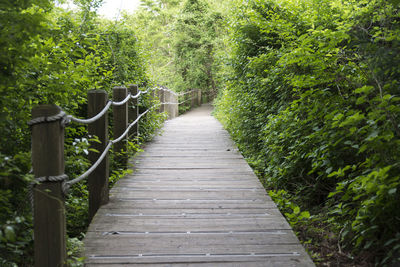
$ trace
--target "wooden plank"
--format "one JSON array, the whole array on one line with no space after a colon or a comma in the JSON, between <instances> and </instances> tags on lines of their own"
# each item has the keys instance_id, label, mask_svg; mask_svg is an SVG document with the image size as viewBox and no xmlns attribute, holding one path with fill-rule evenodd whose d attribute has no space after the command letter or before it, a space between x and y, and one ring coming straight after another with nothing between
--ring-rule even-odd
<instances>
[{"instance_id":1,"label":"wooden plank","mask_svg":"<svg viewBox=\"0 0 400 267\"><path fill-rule=\"evenodd\" d=\"M130 190L126 188L114 188L110 191L110 195L114 197L139 198L166 199L253 199L262 197L266 195L265 191L257 190L217 190L214 191L210 190L190 190L173 191L137 190Z\"/></svg>"},{"instance_id":2,"label":"wooden plank","mask_svg":"<svg viewBox=\"0 0 400 267\"><path fill-rule=\"evenodd\" d=\"M215 266L221 266L218 264L224 262L239 263L243 264L237 266L247 266L247 262L255 261L262 262L266 266L309 266L313 263L306 263L307 259L303 256L295 253L275 254L260 254L256 255L244 255L240 254L222 255L178 255L174 254L170 256L165 256L159 255L155 256L149 255L128 255L120 257L110 256L100 257L89 257L89 262L98 264L107 263L119 264L140 263L147 265L149 263L160 263L165 265L163 266L172 266L168 264L173 264L174 267L176 263L188 263L186 262L195 263L195 262L202 263L211 263Z\"/></svg>"},{"instance_id":3,"label":"wooden plank","mask_svg":"<svg viewBox=\"0 0 400 267\"><path fill-rule=\"evenodd\" d=\"M268 218L255 218L247 219L242 217L229 219L223 218L219 219L215 218L210 219L206 218L185 218L165 217L144 219L140 217L130 218L123 216L119 217L105 216L95 216L94 219L96 223L92 224L89 229L89 231L107 231L111 232L126 231L149 232L166 232L170 231L174 232L179 231L189 232L207 231L205 232L226 230L233 231L263 230L268 230L272 229L277 230L290 230L290 227L286 221L276 217Z\"/></svg>"},{"instance_id":4,"label":"wooden plank","mask_svg":"<svg viewBox=\"0 0 400 267\"><path fill-rule=\"evenodd\" d=\"M310 266L309 263L304 263L293 261L295 262L290 262L283 260L278 259L274 259L273 265L270 261L265 260L259 261L247 261L245 264L246 267L257 267L276 266L297 267ZM190 263L186 262L184 263L173 263L173 267L217 267L215 266L222 267L243 267L243 263L239 262L224 262ZM84 266L93 267L115 267L115 264L100 263L89 263ZM145 267L163 267L172 266L171 264L162 263L158 264L146 264ZM131 263L124 263L123 267L124 266L129 267L143 266L143 264Z\"/></svg>"},{"instance_id":5,"label":"wooden plank","mask_svg":"<svg viewBox=\"0 0 400 267\"><path fill-rule=\"evenodd\" d=\"M126 209L134 207L138 209L161 209L165 210L172 209L249 209L256 208L260 209L265 208L276 208L276 205L272 201L262 200L257 199L255 200L198 200L189 199L191 200L160 200L150 199L146 200L140 199L124 199L112 198L110 202L102 208L109 209L115 209L117 208Z\"/></svg>"},{"instance_id":6,"label":"wooden plank","mask_svg":"<svg viewBox=\"0 0 400 267\"><path fill-rule=\"evenodd\" d=\"M148 164L160 164L167 163L171 164L176 163L174 164L182 163L186 164L191 163L191 164L196 163L213 164L211 163L226 164L235 164L234 168L237 168L237 166L248 164L242 160L244 159L238 157L234 158L228 158L217 156L211 157L203 157L201 158L197 157L193 157L183 156L185 157L176 158L178 157L172 158L157 157L136 158L135 160L131 161L131 163L136 164L141 164L141 166Z\"/></svg>"},{"instance_id":7,"label":"wooden plank","mask_svg":"<svg viewBox=\"0 0 400 267\"><path fill-rule=\"evenodd\" d=\"M217 169L215 170L217 173L203 173L194 169L192 175L184 169L180 169L180 172L173 169L167 169L171 172L166 172L161 168L158 173L157 170L145 169L147 170L141 170L139 171L133 170L133 174L129 174L125 177L135 177L131 180L139 180L148 181L155 180L172 181L174 180L178 182L183 180L190 181L190 180L207 181L217 180L222 181L241 181L250 180L257 181L258 179L248 172L244 173L239 173L227 172L229 173L220 172L218 173L221 169ZM202 171L207 172L209 169L202 169Z\"/></svg>"},{"instance_id":8,"label":"wooden plank","mask_svg":"<svg viewBox=\"0 0 400 267\"><path fill-rule=\"evenodd\" d=\"M294 252L299 250L298 241L291 231L283 230L285 231L235 232L231 233L227 232L215 233L175 233L171 232L159 233L116 232L88 232L87 236L93 240L86 244L86 253L99 255L103 254L114 255L139 254L144 251L143 247L146 247L145 251L149 254L156 254L160 253L167 254L180 253L185 254L196 253L212 253L223 254L232 253L240 249L244 252L242 245L247 246L248 252L253 253L267 252L270 253L286 253L290 251Z\"/></svg>"},{"instance_id":9,"label":"wooden plank","mask_svg":"<svg viewBox=\"0 0 400 267\"><path fill-rule=\"evenodd\" d=\"M256 179L253 173L248 170L242 170L240 171L229 168L230 169L222 169L202 168L198 169L194 168L164 168L140 168L140 170L137 166L134 170L135 174L150 174L156 176L164 176L168 175L173 177L188 176L205 177L213 175L218 175L220 174L225 176L234 175L248 175L254 179Z\"/></svg>"},{"instance_id":10,"label":"wooden plank","mask_svg":"<svg viewBox=\"0 0 400 267\"><path fill-rule=\"evenodd\" d=\"M258 214L265 215L263 214L274 215L282 215L274 208L267 208L263 207L259 208L253 208L237 209L228 208L224 209L220 208L202 208L204 209L199 208L195 209L191 208L178 208L160 209L150 208L146 209L133 207L129 207L119 208L118 206L114 208L104 208L97 213L102 215L113 214L127 215L138 216L162 216L166 215L181 216L201 216L217 214L221 216L236 215L251 215Z\"/></svg>"},{"instance_id":11,"label":"wooden plank","mask_svg":"<svg viewBox=\"0 0 400 267\"><path fill-rule=\"evenodd\" d=\"M240 188L241 187L247 188L252 187L260 187L259 182L253 179L249 180L237 180L239 179L231 180L225 180L223 181L207 179L208 180L196 180L192 179L182 180L152 179L142 180L131 179L133 180L123 179L118 184L122 186L143 187L147 187L149 186L153 188L178 187L178 188L187 187L191 188L196 187L208 188L223 187L223 188L230 187Z\"/></svg>"}]
</instances>

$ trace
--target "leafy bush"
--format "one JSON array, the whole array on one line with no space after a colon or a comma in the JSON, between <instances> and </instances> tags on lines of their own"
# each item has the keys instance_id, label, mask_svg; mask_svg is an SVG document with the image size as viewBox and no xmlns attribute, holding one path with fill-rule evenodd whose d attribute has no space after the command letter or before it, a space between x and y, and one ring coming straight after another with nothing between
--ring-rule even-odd
<instances>
[{"instance_id":1,"label":"leafy bush","mask_svg":"<svg viewBox=\"0 0 400 267\"><path fill-rule=\"evenodd\" d=\"M113 86L149 82L143 50L140 45L133 30L122 22L113 23L97 18L96 11L102 1L96 0L86 0L74 1L79 5L79 10L69 11L56 7L53 1L44 0L38 1L10 1L0 4L2 30L0 34L0 91L2 95L0 102L0 135L2 139L0 149L0 266L29 266L33 262L32 219L29 186L33 179L33 175L29 174L31 166L30 161L30 131L27 124L32 108L37 105L50 103L59 105L69 114L80 117L87 117L87 92L91 89L104 89L110 94ZM88 194L86 182L72 186L66 200L67 216L67 231L71 241L70 265L79 260L79 256L71 252L78 247L75 238L82 238L88 223ZM65 149L66 167L65 172L71 178L76 177L88 168L89 164L87 158L89 137L86 126L72 124L67 127ZM149 113L140 125L143 140L149 140L165 117L161 114ZM141 99L140 106L144 108L150 107L156 101L150 97ZM117 180L124 172L118 169L112 180ZM137 146L131 146L132 150L138 150Z\"/></svg>"},{"instance_id":2,"label":"leafy bush","mask_svg":"<svg viewBox=\"0 0 400 267\"><path fill-rule=\"evenodd\" d=\"M231 133L268 188L286 191L300 206L315 215L326 209L331 217L321 216L340 235L342 244L355 253L367 251L374 254L377 265L400 261L399 228L400 181L399 157L400 131L399 85L400 41L399 9L397 4L381 0L367 1L292 1L252 0L238 6L240 10L231 22L232 47L233 51L231 77L224 92L220 94L217 104L217 115Z\"/></svg>"}]
</instances>

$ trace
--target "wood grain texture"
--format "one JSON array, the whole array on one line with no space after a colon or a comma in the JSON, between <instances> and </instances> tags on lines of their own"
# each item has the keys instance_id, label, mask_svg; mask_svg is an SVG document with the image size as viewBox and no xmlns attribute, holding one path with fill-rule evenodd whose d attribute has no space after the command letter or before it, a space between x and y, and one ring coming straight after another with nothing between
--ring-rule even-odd
<instances>
[{"instance_id":1,"label":"wood grain texture","mask_svg":"<svg viewBox=\"0 0 400 267\"><path fill-rule=\"evenodd\" d=\"M109 197L109 155L107 154L100 164L88 177L89 205L89 219L91 220L101 205L108 203ZM92 141L90 143L90 148L88 157L92 165L98 160L100 153L104 151L108 143L108 117L107 112L98 120L88 125L88 130L89 136L96 136L100 142ZM103 110L107 103L108 96L105 90L92 90L88 92L88 117L93 117ZM97 152L93 151L92 149L96 150Z\"/></svg>"},{"instance_id":2,"label":"wood grain texture","mask_svg":"<svg viewBox=\"0 0 400 267\"><path fill-rule=\"evenodd\" d=\"M128 126L128 103L119 106L113 105L112 109L113 111L113 140L117 139L124 133ZM115 155L115 160L123 166L127 166L128 158L126 153L127 149L127 138L125 137L119 142L114 144L113 148ZM127 97L128 93L127 88L123 87L113 87L113 102L119 102L123 100Z\"/></svg>"},{"instance_id":3,"label":"wood grain texture","mask_svg":"<svg viewBox=\"0 0 400 267\"><path fill-rule=\"evenodd\" d=\"M110 202L101 208L94 218L84 241L85 247L86 266L256 266L315 266L292 231L289 225L274 204L220 123L210 115L212 107L207 104L186 114L166 122L161 134L144 147L144 152L129 161L135 171L118 182L111 191Z\"/></svg>"},{"instance_id":4,"label":"wood grain texture","mask_svg":"<svg viewBox=\"0 0 400 267\"><path fill-rule=\"evenodd\" d=\"M62 189L62 181L47 181L33 186L34 208L34 255L35 267L65 266L65 261L67 257L66 248L66 226L64 196ZM40 123L32 126L32 162L35 178L51 176L58 176L64 174L64 128L59 120L54 122ZM57 115L61 110L57 105L42 105L35 107L32 111L32 119Z\"/></svg>"}]
</instances>

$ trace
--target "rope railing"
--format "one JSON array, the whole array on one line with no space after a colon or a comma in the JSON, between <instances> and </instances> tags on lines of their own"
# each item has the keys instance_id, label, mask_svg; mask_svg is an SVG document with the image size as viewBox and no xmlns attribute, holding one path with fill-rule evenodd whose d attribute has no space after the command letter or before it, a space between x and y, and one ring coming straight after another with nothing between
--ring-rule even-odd
<instances>
[{"instance_id":1,"label":"rope railing","mask_svg":"<svg viewBox=\"0 0 400 267\"><path fill-rule=\"evenodd\" d=\"M91 118L87 119L80 119L75 117L71 115L69 115L67 116L69 120L79 123L84 124L89 124L94 122L101 118L108 110L113 103L110 99L106 105L101 112L100 112L95 116Z\"/></svg>"},{"instance_id":2,"label":"rope railing","mask_svg":"<svg viewBox=\"0 0 400 267\"><path fill-rule=\"evenodd\" d=\"M119 102L115 102L111 100L109 100L107 104L103 109L103 110L93 117L88 119L80 119L75 117L71 115L67 115L67 121L72 121L78 123L85 124L89 124L94 122L101 118L113 104L115 106L120 106L125 104L126 103L131 99L138 99L141 94L149 93L147 89L146 91L139 91L136 95L132 95L130 92L128 95L125 99Z\"/></svg>"},{"instance_id":3,"label":"rope railing","mask_svg":"<svg viewBox=\"0 0 400 267\"><path fill-rule=\"evenodd\" d=\"M138 99L141 94L145 94L149 92L149 90L143 91L139 90L137 94L133 95L130 93L121 101L116 101L108 100L107 103L101 111L94 116L88 119L80 119L75 117L71 115L68 115L62 110L56 115L46 117L44 116L33 119L27 123L30 126L44 122L51 122L62 119L62 123L63 127L72 121L78 123L85 124L89 124L95 122L105 115L108 110L111 106L121 106L127 103L131 99ZM191 101L198 96L193 96L185 101L177 102L164 102L156 104L138 116L136 120L131 123L126 129L124 133L114 140L110 140L102 153L96 162L84 173L78 177L72 180L65 182L64 190L64 194L67 194L67 191L70 186L79 182L86 178L98 167L100 163L108 152L112 145L121 141L128 133L132 127L138 123L140 119L152 109L158 106L165 105L181 105L189 101ZM45 176L37 178L35 180L41 182L46 181L59 181L67 179L66 175L63 174L58 176ZM177 95L176 93L170 90L165 88L160 87L155 89L169 92ZM183 96L187 94L195 92L197 90L192 90L178 95Z\"/></svg>"},{"instance_id":4,"label":"rope railing","mask_svg":"<svg viewBox=\"0 0 400 267\"><path fill-rule=\"evenodd\" d=\"M41 177L34 179L38 182L49 181L64 181L63 186L63 193L67 195L69 187L83 180L89 176L100 164L102 160L103 160L113 144L120 142L128 133L132 127L138 123L141 118L151 110L155 106L153 106L138 116L136 120L131 123L127 128L124 133L114 140L110 140L102 153L98 159L88 170L78 177L72 180L65 182L65 180L69 178L64 174L57 176L51 176ZM127 103L131 99L137 99L140 95L149 92L147 91L139 91L135 96L129 93L125 99L119 102L109 100L103 110L93 117L89 119L80 119L76 118L71 115L67 115L64 111L60 111L60 113L54 116L48 117L42 117L34 119L28 122L28 125L32 126L33 125L42 122L48 122L55 121L62 118L66 118L67 123L64 123L64 126L71 121L84 124L89 124L94 122L101 118L108 110L111 105L117 106L121 106Z\"/></svg>"},{"instance_id":5,"label":"rope railing","mask_svg":"<svg viewBox=\"0 0 400 267\"><path fill-rule=\"evenodd\" d=\"M63 193L67 193L67 191L70 186L75 184L85 179L86 178L97 168L108 152L113 144L120 142L128 133L131 128L138 123L141 118L150 111L150 108L146 110L146 111L139 115L139 117L127 127L126 131L120 136L117 139L109 141L105 149L100 156L96 162L84 173L78 177L72 180L66 182L65 192Z\"/></svg>"},{"instance_id":6,"label":"rope railing","mask_svg":"<svg viewBox=\"0 0 400 267\"><path fill-rule=\"evenodd\" d=\"M65 182L68 177L64 174L57 176L44 176L36 178L36 181L40 182L47 181L64 181L63 186L63 193L67 194L69 187L83 180L89 176L100 164L112 146L114 144L119 142L127 135L131 128L139 122L139 120L151 110L158 106L165 105L181 105L189 101L191 101L196 97L192 96L192 97L184 101L178 102L165 102L159 103L148 109L137 117L137 119L130 124L126 129L124 133L114 140L111 140L108 142L106 147L98 159L88 170L78 177L72 180ZM71 115L68 115L62 110L56 115L46 117L44 116L33 119L27 123L31 126L39 123L46 122L50 122L62 119L64 126L72 121L77 123L86 124L90 124L95 122L105 115L108 110L111 106L121 106L127 103L131 99L138 99L141 94L145 94L149 92L149 90L143 91L139 90L137 94L133 95L130 93L121 101L116 101L108 100L107 103L101 111L94 116L88 119L80 119L75 117ZM176 93L168 89L160 87L162 88L157 88L154 90L160 90L169 92L177 95ZM189 93L195 92L197 90L192 90L178 95L183 96Z\"/></svg>"},{"instance_id":7,"label":"rope railing","mask_svg":"<svg viewBox=\"0 0 400 267\"><path fill-rule=\"evenodd\" d=\"M197 90L194 89L194 90L187 91L179 93L177 94L180 96L182 96L195 92L199 91Z\"/></svg>"},{"instance_id":8,"label":"rope railing","mask_svg":"<svg viewBox=\"0 0 400 267\"><path fill-rule=\"evenodd\" d=\"M31 184L33 204L34 224L39 226L34 228L35 242L35 255L42 259L37 262L53 262L48 266L56 266L58 262L65 262L65 252L62 256L59 252L66 250L65 238L65 204L64 199L72 185L88 179L89 199L89 216L91 220L100 206L108 202L108 178L109 172L108 155L112 146L114 150L114 160L127 166L126 153L119 153L127 150L127 142L122 142L132 136L136 139L139 135L138 128L139 121L147 114L153 110L160 112L167 112L171 119L178 115L178 106L190 101L199 101L201 92L192 89L181 96L193 93L190 98L179 102L179 95L166 88L155 88L144 91L138 90L137 86L131 85L129 89L122 87L114 87L113 92L113 100L109 100L106 91L90 91L88 95L88 119L78 118L68 114L56 105L43 105L32 109L32 120L28 122L32 132L32 167L35 178L35 182ZM72 122L83 124L88 124L88 132L90 136L97 136L99 142L92 142L90 146L94 149L89 150L90 167L76 178L70 180L64 172L64 132L65 126ZM158 92L160 102L148 108L140 114L138 102L141 95L152 92ZM112 140L108 140L108 119L107 112L113 106L113 132L114 136ZM48 237L49 233L56 236L56 240L49 241ZM48 260L50 256L58 260ZM128 105L128 101L132 101L132 105Z\"/></svg>"}]
</instances>

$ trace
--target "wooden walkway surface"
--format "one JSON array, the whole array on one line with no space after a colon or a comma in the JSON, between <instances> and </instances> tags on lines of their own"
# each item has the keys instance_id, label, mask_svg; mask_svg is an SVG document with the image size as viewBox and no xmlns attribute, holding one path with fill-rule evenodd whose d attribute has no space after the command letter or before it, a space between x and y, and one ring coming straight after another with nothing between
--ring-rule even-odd
<instances>
[{"instance_id":1,"label":"wooden walkway surface","mask_svg":"<svg viewBox=\"0 0 400 267\"><path fill-rule=\"evenodd\" d=\"M135 172L119 181L111 191L110 202L99 210L90 226L84 241L85 247L86 266L251 266L314 266L308 255L298 241L291 229L270 198L219 122L211 116L211 106L204 106L165 123L162 136L158 136L144 148L144 152L132 160L135 166Z\"/></svg>"}]
</instances>

